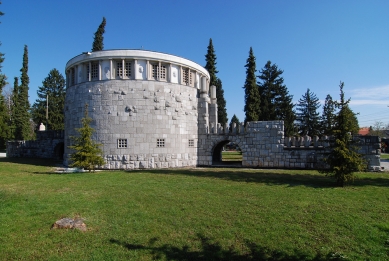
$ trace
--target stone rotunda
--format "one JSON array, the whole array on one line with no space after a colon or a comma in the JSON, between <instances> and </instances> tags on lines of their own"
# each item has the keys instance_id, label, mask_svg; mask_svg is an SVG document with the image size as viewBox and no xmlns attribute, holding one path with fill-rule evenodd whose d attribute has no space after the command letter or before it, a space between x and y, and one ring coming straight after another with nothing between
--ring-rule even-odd
<instances>
[{"instance_id":1,"label":"stone rotunda","mask_svg":"<svg viewBox=\"0 0 389 261\"><path fill-rule=\"evenodd\" d=\"M196 166L197 162L198 124L198 101L200 89L208 93L209 85L209 73L201 66L189 60L176 56L162 53L143 50L108 50L89 53L84 53L73 58L67 63L66 69L65 134L65 164L69 158L71 151L68 147L71 143L70 136L77 136L76 128L81 128L81 120L84 116L84 106L88 103L88 115L93 119L92 126L95 131L93 138L97 142L101 144L106 164L103 168L113 169L150 168Z\"/></svg>"}]
</instances>

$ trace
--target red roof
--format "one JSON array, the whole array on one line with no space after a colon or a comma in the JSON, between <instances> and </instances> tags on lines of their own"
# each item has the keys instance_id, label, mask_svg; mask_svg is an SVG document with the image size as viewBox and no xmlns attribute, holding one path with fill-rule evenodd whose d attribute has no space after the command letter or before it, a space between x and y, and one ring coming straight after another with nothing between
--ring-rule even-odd
<instances>
[{"instance_id":1,"label":"red roof","mask_svg":"<svg viewBox=\"0 0 389 261\"><path fill-rule=\"evenodd\" d=\"M369 127L362 127L364 128L360 128L358 134L361 135L368 135L369 133Z\"/></svg>"}]
</instances>

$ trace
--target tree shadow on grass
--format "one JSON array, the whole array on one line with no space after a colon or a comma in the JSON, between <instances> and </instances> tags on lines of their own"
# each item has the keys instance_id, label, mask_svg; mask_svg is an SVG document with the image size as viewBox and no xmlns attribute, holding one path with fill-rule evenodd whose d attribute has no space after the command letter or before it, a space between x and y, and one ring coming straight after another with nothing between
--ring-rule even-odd
<instances>
[{"instance_id":1,"label":"tree shadow on grass","mask_svg":"<svg viewBox=\"0 0 389 261\"><path fill-rule=\"evenodd\" d=\"M328 187L332 187L336 185L331 179L323 175L303 174L294 174L284 173L286 172L281 170L279 171L275 170L271 171L263 170L259 171L251 170L237 169L229 171L230 170L219 170L215 168L209 169L168 169L131 171L133 172L137 172L157 174L176 175L182 175L196 177L214 178L237 182L256 183L262 183L268 185L286 185L290 187L300 186L304 186L316 188Z\"/></svg>"},{"instance_id":2,"label":"tree shadow on grass","mask_svg":"<svg viewBox=\"0 0 389 261\"><path fill-rule=\"evenodd\" d=\"M256 183L262 183L268 185L286 185L290 187L301 186L316 188L320 188L337 187L336 183L334 179L323 174L314 174L304 173L300 174L290 173L286 170L279 170L275 169L271 170L262 170L244 169L220 170L216 168L211 168L209 169L164 169L152 170L148 169L131 171L131 172L173 175L181 175L197 177L215 178L237 182ZM353 182L346 184L345 187L349 186L353 187L370 186L382 186L389 187L389 174L387 179L383 178L358 178Z\"/></svg>"},{"instance_id":3,"label":"tree shadow on grass","mask_svg":"<svg viewBox=\"0 0 389 261\"><path fill-rule=\"evenodd\" d=\"M0 163L9 163L24 164L36 166L51 166L53 167L58 166L62 166L62 161L52 159L32 158L10 158L6 157L4 158L0 158Z\"/></svg>"},{"instance_id":4,"label":"tree shadow on grass","mask_svg":"<svg viewBox=\"0 0 389 261\"><path fill-rule=\"evenodd\" d=\"M140 244L134 244L114 239L110 239L109 242L123 247L130 251L141 250L149 251L153 258L157 260L161 259L166 260L217 260L222 261L226 260L235 261L249 261L254 260L273 261L295 261L313 261L336 260L343 260L344 257L340 254L333 253L323 254L319 253L313 256L295 249L293 255L280 250L274 250L264 247L252 242L246 242L244 247L248 250L244 253L241 253L232 247L228 249L223 249L219 242L214 242L210 239L201 235L197 235L197 239L200 243L199 249L194 250L187 245L180 247L165 244L161 246L155 246L155 243L159 240L156 238L152 238L149 243L144 245Z\"/></svg>"}]
</instances>

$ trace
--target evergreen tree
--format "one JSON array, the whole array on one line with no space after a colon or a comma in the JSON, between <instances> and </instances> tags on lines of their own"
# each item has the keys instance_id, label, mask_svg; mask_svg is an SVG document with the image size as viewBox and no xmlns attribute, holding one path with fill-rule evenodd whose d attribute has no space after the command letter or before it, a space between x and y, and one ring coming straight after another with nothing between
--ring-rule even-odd
<instances>
[{"instance_id":1,"label":"evergreen tree","mask_svg":"<svg viewBox=\"0 0 389 261\"><path fill-rule=\"evenodd\" d=\"M332 99L331 95L327 94L323 108L323 112L321 118L321 131L323 135L332 135L332 130L334 126L335 122L335 105Z\"/></svg>"},{"instance_id":2,"label":"evergreen tree","mask_svg":"<svg viewBox=\"0 0 389 261\"><path fill-rule=\"evenodd\" d=\"M82 127L75 130L80 134L78 137L71 137L73 144L72 146L68 146L75 151L69 156L72 162L69 166L87 169L89 172L94 171L96 166L100 166L105 164L104 160L102 156L101 144L98 144L92 140L92 137L94 130L90 125L92 120L88 115L88 104L85 104L84 118L81 119Z\"/></svg>"},{"instance_id":3,"label":"evergreen tree","mask_svg":"<svg viewBox=\"0 0 389 261\"><path fill-rule=\"evenodd\" d=\"M343 187L345 183L354 180L354 172L361 171L366 167L366 165L362 157L358 152L358 147L355 140L351 135L357 131L358 131L358 123L355 115L349 107L348 105L350 100L345 100L343 91L344 83L340 82L340 101L334 104L339 111L336 117L335 125L333 133L334 133L334 139L331 143L332 149L325 161L328 164L329 168L320 170L324 173L335 178L338 185Z\"/></svg>"},{"instance_id":4,"label":"evergreen tree","mask_svg":"<svg viewBox=\"0 0 389 261\"><path fill-rule=\"evenodd\" d=\"M244 108L245 116L245 123L252 121L259 121L260 105L260 97L258 87L256 81L256 59L253 53L252 47L250 47L249 56L245 65L246 69L246 80L244 85L245 95L245 104Z\"/></svg>"},{"instance_id":5,"label":"evergreen tree","mask_svg":"<svg viewBox=\"0 0 389 261\"><path fill-rule=\"evenodd\" d=\"M103 19L97 30L94 35L94 39L92 48L92 52L97 51L102 51L104 48L104 42L103 44L104 39L103 35L105 32L106 20L104 16Z\"/></svg>"},{"instance_id":6,"label":"evergreen tree","mask_svg":"<svg viewBox=\"0 0 389 261\"><path fill-rule=\"evenodd\" d=\"M315 94L308 89L307 88L307 92L300 98L296 107L297 112L296 115L296 121L298 122L299 134L302 135L315 136L320 134L320 117L317 111L320 106L319 100Z\"/></svg>"},{"instance_id":7,"label":"evergreen tree","mask_svg":"<svg viewBox=\"0 0 389 261\"><path fill-rule=\"evenodd\" d=\"M216 60L216 56L213 45L212 41L212 37L209 41L209 44L207 50L207 54L205 55L206 59L206 63L205 68L209 72L210 76L210 81L209 85L211 86L214 85L216 86L217 77L216 75L218 72L216 68L216 64L217 64Z\"/></svg>"},{"instance_id":8,"label":"evergreen tree","mask_svg":"<svg viewBox=\"0 0 389 261\"><path fill-rule=\"evenodd\" d=\"M271 61L268 61L260 72L258 86L259 94L261 99L260 104L259 117L258 117L260 121L264 121L283 120L285 129L285 136L289 136L293 134L293 126L295 119L295 114L293 110L294 104L293 106L292 100L293 96L289 94L287 87L283 84L284 80L281 76L283 72L282 70L279 70L276 64L271 65Z\"/></svg>"},{"instance_id":9,"label":"evergreen tree","mask_svg":"<svg viewBox=\"0 0 389 261\"><path fill-rule=\"evenodd\" d=\"M222 87L222 82L216 75L218 72L216 68L216 56L212 41L212 39L210 39L209 44L207 50L207 54L205 55L206 59L206 63L205 67L209 73L210 75L210 86L214 85L215 87L216 85L216 94L218 109L218 122L222 124L223 127L225 125L224 124L228 122L228 120L226 108L226 102L224 98L224 91Z\"/></svg>"},{"instance_id":10,"label":"evergreen tree","mask_svg":"<svg viewBox=\"0 0 389 261\"><path fill-rule=\"evenodd\" d=\"M7 83L7 79L6 75L3 74L1 68L2 68L2 64L4 61L4 54L0 52L0 149L4 149L6 145L6 141L9 139L10 135L9 121L9 117L6 100L5 99L3 95L3 89ZM5 14L0 11L0 16L4 15ZM1 41L0 44L1 46Z\"/></svg>"},{"instance_id":11,"label":"evergreen tree","mask_svg":"<svg viewBox=\"0 0 389 261\"><path fill-rule=\"evenodd\" d=\"M17 120L18 116L19 116L17 112L19 109L19 101L18 97L19 93L19 88L18 77L14 77L14 83L11 96L11 113L10 122L11 134L10 138L14 140L15 138L16 140L16 123L20 120Z\"/></svg>"},{"instance_id":12,"label":"evergreen tree","mask_svg":"<svg viewBox=\"0 0 389 261\"><path fill-rule=\"evenodd\" d=\"M24 48L23 61L23 65L21 70L21 83L19 87L14 86L14 102L13 106L15 106L13 116L14 123L15 127L14 134L14 138L17 140L27 140L32 139L33 135L31 131L30 114L29 112L30 108L30 104L28 98L29 85L28 66L28 49L26 44Z\"/></svg>"},{"instance_id":13,"label":"evergreen tree","mask_svg":"<svg viewBox=\"0 0 389 261\"><path fill-rule=\"evenodd\" d=\"M41 123L47 124L46 129L55 130L64 130L64 114L65 92L65 80L61 73L57 69L53 68L49 73L42 83L42 86L38 88L37 94L38 98L34 104L32 108L32 118L35 123L39 126L40 122ZM47 105L47 98L48 100L48 123L46 119Z\"/></svg>"},{"instance_id":14,"label":"evergreen tree","mask_svg":"<svg viewBox=\"0 0 389 261\"><path fill-rule=\"evenodd\" d=\"M224 124L229 122L228 121L228 120L226 108L226 101L224 98L224 91L222 87L222 81L218 78L217 77L216 84L216 94L218 109L218 123L221 123L222 126L226 125Z\"/></svg>"},{"instance_id":15,"label":"evergreen tree","mask_svg":"<svg viewBox=\"0 0 389 261\"><path fill-rule=\"evenodd\" d=\"M240 124L240 122L237 116L236 117L235 113L231 119L229 127L230 128L230 132L231 132L233 127L233 123L236 123L236 127L238 127Z\"/></svg>"}]
</instances>

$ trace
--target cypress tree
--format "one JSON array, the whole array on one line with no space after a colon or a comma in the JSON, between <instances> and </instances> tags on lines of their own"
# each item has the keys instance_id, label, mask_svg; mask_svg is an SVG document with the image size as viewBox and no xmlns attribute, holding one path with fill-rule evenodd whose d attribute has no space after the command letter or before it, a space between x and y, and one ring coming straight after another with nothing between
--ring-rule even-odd
<instances>
[{"instance_id":1,"label":"cypress tree","mask_svg":"<svg viewBox=\"0 0 389 261\"><path fill-rule=\"evenodd\" d=\"M297 104L296 110L298 111L296 114L296 120L298 123L299 130L299 134L302 135L315 136L320 134L320 117L317 111L320 106L319 100L315 94L308 89L307 88L307 92L299 100Z\"/></svg>"},{"instance_id":2,"label":"cypress tree","mask_svg":"<svg viewBox=\"0 0 389 261\"><path fill-rule=\"evenodd\" d=\"M272 64L271 61L268 61L260 72L259 76L258 87L260 97L260 101L259 120L264 121L283 120L285 129L285 136L289 136L293 134L293 126L295 119L295 114L293 110L294 104L293 106L292 100L293 96L289 94L287 87L283 84L284 80L281 76L283 71L279 69L276 64Z\"/></svg>"},{"instance_id":3,"label":"cypress tree","mask_svg":"<svg viewBox=\"0 0 389 261\"><path fill-rule=\"evenodd\" d=\"M332 134L332 130L334 126L335 122L335 106L333 101L331 95L328 94L326 97L321 118L321 130L323 135L330 135Z\"/></svg>"},{"instance_id":4,"label":"cypress tree","mask_svg":"<svg viewBox=\"0 0 389 261\"><path fill-rule=\"evenodd\" d=\"M224 98L224 91L222 87L222 81L218 78L217 77L216 84L216 94L218 109L218 121L223 127L228 121L228 120L226 108L226 101Z\"/></svg>"},{"instance_id":5,"label":"cypress tree","mask_svg":"<svg viewBox=\"0 0 389 261\"><path fill-rule=\"evenodd\" d=\"M64 116L65 90L65 80L61 73L57 69L53 68L49 73L42 83L42 86L38 88L37 94L38 98L35 102L32 107L32 118L38 127L40 123L46 124L47 96L48 98L48 126L46 126L46 129L55 130L64 130Z\"/></svg>"},{"instance_id":6,"label":"cypress tree","mask_svg":"<svg viewBox=\"0 0 389 261\"><path fill-rule=\"evenodd\" d=\"M11 110L11 118L10 120L11 124L10 126L11 130L11 134L10 138L12 139L16 139L16 123L20 121L20 120L16 119L20 116L18 113L19 107L20 109L18 96L19 94L19 88L18 77L14 77L14 83L11 96L11 105L12 103Z\"/></svg>"},{"instance_id":7,"label":"cypress tree","mask_svg":"<svg viewBox=\"0 0 389 261\"><path fill-rule=\"evenodd\" d=\"M205 55L206 59L206 63L205 67L209 73L210 75L210 86L214 85L215 87L216 85L216 94L218 109L218 122L222 124L222 126L229 121L228 120L226 108L226 101L224 98L224 91L222 87L222 82L216 75L218 72L216 68L216 56L212 41L212 39L210 39L209 44L207 50L207 54Z\"/></svg>"},{"instance_id":8,"label":"cypress tree","mask_svg":"<svg viewBox=\"0 0 389 261\"><path fill-rule=\"evenodd\" d=\"M245 95L245 104L244 108L245 116L245 124L249 121L259 121L260 105L260 99L258 87L256 81L256 59L253 53L252 47L250 47L249 56L245 65L246 69L246 80L244 85Z\"/></svg>"},{"instance_id":9,"label":"cypress tree","mask_svg":"<svg viewBox=\"0 0 389 261\"><path fill-rule=\"evenodd\" d=\"M24 48L23 61L23 65L21 69L21 82L20 86L16 89L14 84L14 106L16 106L13 116L14 118L15 127L14 138L17 140L28 140L33 137L31 132L30 115L29 111L30 109L30 104L28 98L29 85L28 66L28 49L26 44Z\"/></svg>"},{"instance_id":10,"label":"cypress tree","mask_svg":"<svg viewBox=\"0 0 389 261\"><path fill-rule=\"evenodd\" d=\"M344 83L340 82L340 101L334 104L339 111L337 115L333 132L334 134L334 139L331 143L332 150L324 160L328 164L328 168L320 170L321 172L326 174L335 178L338 185L343 187L346 182L354 181L354 172L361 171L366 167L366 165L362 157L358 152L359 148L356 143L356 139L353 139L352 134L358 131L358 123L355 115L348 105L351 99L345 100L344 97L344 90L343 92Z\"/></svg>"},{"instance_id":11,"label":"cypress tree","mask_svg":"<svg viewBox=\"0 0 389 261\"><path fill-rule=\"evenodd\" d=\"M104 42L103 44L104 39L103 35L105 32L106 20L104 16L103 19L97 30L94 35L94 39L92 48L92 52L97 51L102 51L104 48Z\"/></svg>"},{"instance_id":12,"label":"cypress tree","mask_svg":"<svg viewBox=\"0 0 389 261\"><path fill-rule=\"evenodd\" d=\"M212 41L212 37L209 41L209 44L207 48L207 54L205 55L206 59L206 63L205 68L209 72L210 76L210 86L215 85L216 87L216 82L217 78L216 74L218 73L216 66L217 62L216 61L216 57Z\"/></svg>"},{"instance_id":13,"label":"cypress tree","mask_svg":"<svg viewBox=\"0 0 389 261\"><path fill-rule=\"evenodd\" d=\"M68 147L74 150L74 153L71 154L70 158L72 162L69 166L87 169L90 172L95 170L95 166L100 166L105 164L104 160L101 155L102 155L102 151L100 148L101 144L97 144L97 143L93 141L92 137L94 130L90 125L92 120L88 115L88 104L85 104L84 118L81 119L82 127L77 129L80 135L77 137L71 137L72 142L73 140L73 145Z\"/></svg>"}]
</instances>

